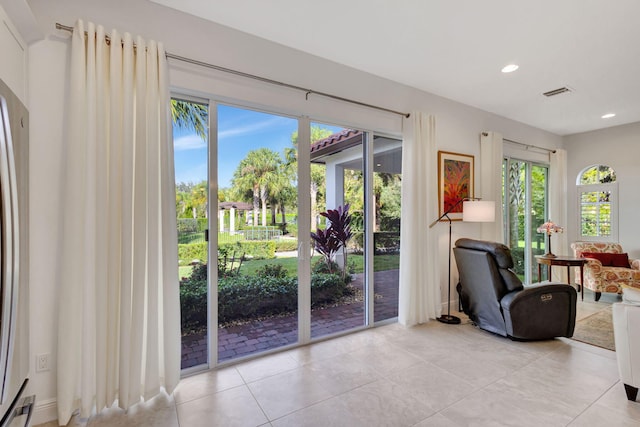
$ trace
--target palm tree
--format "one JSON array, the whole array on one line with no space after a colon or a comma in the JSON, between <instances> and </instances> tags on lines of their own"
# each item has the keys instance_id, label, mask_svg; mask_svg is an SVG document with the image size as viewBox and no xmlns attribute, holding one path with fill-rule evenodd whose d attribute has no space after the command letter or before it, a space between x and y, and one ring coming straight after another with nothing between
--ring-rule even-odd
<instances>
[{"instance_id":1,"label":"palm tree","mask_svg":"<svg viewBox=\"0 0 640 427\"><path fill-rule=\"evenodd\" d=\"M171 99L171 111L173 124L179 128L192 130L205 141L207 137L208 121L208 110L206 105L193 102L175 99Z\"/></svg>"},{"instance_id":2,"label":"palm tree","mask_svg":"<svg viewBox=\"0 0 640 427\"><path fill-rule=\"evenodd\" d=\"M325 186L325 175L324 166L316 164L311 164L311 181L310 185L311 205L311 219L312 229L316 224L316 219L318 215L320 202L320 195ZM295 155L297 149L298 137L298 132L294 131L292 135L292 143L294 147L287 152L285 156L293 169L297 170L297 158ZM334 133L328 129L325 129L318 126L311 126L310 132L312 144L329 136Z\"/></svg>"},{"instance_id":3,"label":"palm tree","mask_svg":"<svg viewBox=\"0 0 640 427\"><path fill-rule=\"evenodd\" d=\"M262 225L266 227L266 212L270 186L277 178L280 165L282 161L278 153L267 148L263 147L258 149L250 151L244 159L239 164L234 174L232 185L242 193L249 189L251 189L254 209L253 222L255 227L257 224L258 212L261 204L262 208Z\"/></svg>"},{"instance_id":4,"label":"palm tree","mask_svg":"<svg viewBox=\"0 0 640 427\"><path fill-rule=\"evenodd\" d=\"M295 203L296 193L294 186L292 184L291 170L283 163L280 167L275 179L271 182L269 194L269 204L271 205L272 215L271 221L272 225L276 225L276 207L280 210L282 217L282 225L286 224L286 206L291 205Z\"/></svg>"}]
</instances>

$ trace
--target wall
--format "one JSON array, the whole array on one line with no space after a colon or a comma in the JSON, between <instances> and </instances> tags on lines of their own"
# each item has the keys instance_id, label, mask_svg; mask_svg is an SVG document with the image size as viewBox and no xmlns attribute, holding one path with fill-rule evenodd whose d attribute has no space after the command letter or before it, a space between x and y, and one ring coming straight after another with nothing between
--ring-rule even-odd
<instances>
[{"instance_id":1,"label":"wall","mask_svg":"<svg viewBox=\"0 0 640 427\"><path fill-rule=\"evenodd\" d=\"M603 164L612 167L616 173L618 185L619 215L618 219L619 241L623 248L633 258L640 258L640 228L637 223L638 213L640 206L640 193L637 188L640 183L640 168L638 162L640 158L640 123L634 123L568 136L564 138L565 147L569 153L567 170L568 182L568 230L570 242L578 240L579 233L577 191L575 183L579 173L585 168L592 165Z\"/></svg>"},{"instance_id":2,"label":"wall","mask_svg":"<svg viewBox=\"0 0 640 427\"><path fill-rule=\"evenodd\" d=\"M0 61L0 77L18 97L23 104L27 104L27 45L24 40L19 31L1 5L0 8L0 52L2 52L2 61Z\"/></svg>"},{"instance_id":3,"label":"wall","mask_svg":"<svg viewBox=\"0 0 640 427\"><path fill-rule=\"evenodd\" d=\"M401 111L421 110L436 115L437 141L441 149L475 155L478 163L480 131L490 130L502 133L506 138L550 148L562 145L561 137L470 107L297 51L141 0L61 0L57 1L33 0L30 4L46 39L33 44L28 52L31 68L29 75L32 127L32 209L39 214L32 219L33 344L33 353L56 352L57 320L57 249L58 235L57 196L60 190L61 153L64 134L67 69L70 34L53 29L56 22L71 26L79 18L147 38L162 41L169 52L211 63ZM250 105L267 107L273 111L308 116L315 120L352 126L395 136L401 135L402 121L398 116L312 96L306 102L304 93L171 62L171 82L173 86L197 93L211 93L222 99ZM39 405L36 423L55 418L55 369L35 376ZM446 299L447 227L441 227L441 286ZM479 225L457 223L455 234L478 238Z\"/></svg>"}]
</instances>

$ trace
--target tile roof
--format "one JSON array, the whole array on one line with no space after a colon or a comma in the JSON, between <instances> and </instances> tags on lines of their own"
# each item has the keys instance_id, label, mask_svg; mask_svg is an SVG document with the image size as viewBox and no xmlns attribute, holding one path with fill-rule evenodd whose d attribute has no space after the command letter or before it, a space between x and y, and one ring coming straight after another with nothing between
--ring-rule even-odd
<instances>
[{"instance_id":1,"label":"tile roof","mask_svg":"<svg viewBox=\"0 0 640 427\"><path fill-rule=\"evenodd\" d=\"M361 143L362 141L362 131L350 129L344 129L325 138L312 143L310 149L311 159L313 159L326 155L332 154Z\"/></svg>"}]
</instances>

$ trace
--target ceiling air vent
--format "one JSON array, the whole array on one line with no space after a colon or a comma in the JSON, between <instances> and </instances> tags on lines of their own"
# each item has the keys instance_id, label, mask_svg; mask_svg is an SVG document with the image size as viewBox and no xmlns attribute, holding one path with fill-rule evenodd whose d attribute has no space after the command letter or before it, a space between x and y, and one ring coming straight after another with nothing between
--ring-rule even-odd
<instances>
[{"instance_id":1,"label":"ceiling air vent","mask_svg":"<svg viewBox=\"0 0 640 427\"><path fill-rule=\"evenodd\" d=\"M557 89L556 89L543 93L543 95L549 97L558 95L564 93L573 91L570 88L566 87L562 87Z\"/></svg>"}]
</instances>

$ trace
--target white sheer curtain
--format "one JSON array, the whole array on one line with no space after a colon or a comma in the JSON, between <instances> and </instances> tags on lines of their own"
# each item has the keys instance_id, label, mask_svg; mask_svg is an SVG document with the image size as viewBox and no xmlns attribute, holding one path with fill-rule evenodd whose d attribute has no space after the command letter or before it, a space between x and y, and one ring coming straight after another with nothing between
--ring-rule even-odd
<instances>
[{"instance_id":1,"label":"white sheer curtain","mask_svg":"<svg viewBox=\"0 0 640 427\"><path fill-rule=\"evenodd\" d=\"M567 152L563 149L556 149L555 152L550 153L549 184L549 218L555 223L563 227L566 227L568 223L567 206L568 201L567 198ZM572 255L568 242L567 230L565 228L565 232L555 234L551 237L553 240L552 247L554 253L564 255ZM562 268L552 268L553 275L552 280L563 282L567 282L566 269Z\"/></svg>"},{"instance_id":2,"label":"white sheer curtain","mask_svg":"<svg viewBox=\"0 0 640 427\"><path fill-rule=\"evenodd\" d=\"M403 136L402 171L403 178L402 189L401 237L399 291L399 311L398 318L400 323L407 326L423 323L441 316L442 300L440 288L437 259L439 259L434 228L429 230L429 225L437 216L437 188L435 126L435 117L419 112L413 112L409 119L405 120Z\"/></svg>"},{"instance_id":3,"label":"white sheer curtain","mask_svg":"<svg viewBox=\"0 0 640 427\"><path fill-rule=\"evenodd\" d=\"M483 200L495 202L495 221L491 223L482 223L481 236L482 240L487 240L504 243L503 207L502 198L502 173L503 151L503 138L501 134L496 132L483 132L481 135L480 165L481 185L481 190L479 195Z\"/></svg>"},{"instance_id":4,"label":"white sheer curtain","mask_svg":"<svg viewBox=\"0 0 640 427\"><path fill-rule=\"evenodd\" d=\"M66 424L75 410L79 408L83 417L116 403L125 409L141 400L153 397L165 389L170 394L180 379L180 325L175 217L175 190L170 132L167 64L162 45L137 38L134 44L130 34L110 33L111 43L106 44L104 28L78 21L72 37L67 138L63 161L65 171L63 197L60 204L65 239L61 243L61 256L58 355L58 414L60 424Z\"/></svg>"}]
</instances>

